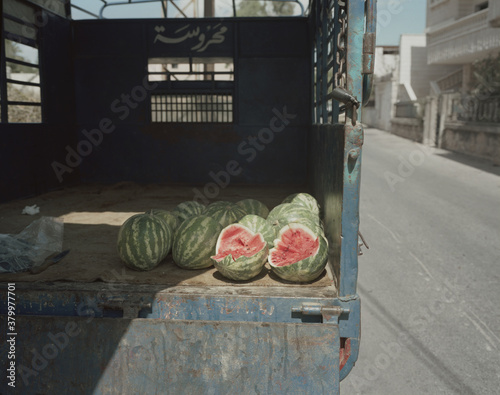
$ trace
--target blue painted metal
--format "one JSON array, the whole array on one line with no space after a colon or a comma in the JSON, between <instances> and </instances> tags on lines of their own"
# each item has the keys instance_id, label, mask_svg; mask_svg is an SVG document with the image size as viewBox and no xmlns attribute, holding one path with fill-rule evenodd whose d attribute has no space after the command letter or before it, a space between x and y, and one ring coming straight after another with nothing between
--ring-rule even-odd
<instances>
[{"instance_id":1,"label":"blue painted metal","mask_svg":"<svg viewBox=\"0 0 500 395\"><path fill-rule=\"evenodd\" d=\"M84 179L108 182L134 178L141 181L158 181L159 174L144 169L170 168L184 159L189 170L168 176L175 182L200 182L207 173L207 164L225 163L232 158L239 143L267 125L277 102L287 106L297 116L287 130L287 136L277 136L273 144L245 169L245 182L269 182L277 179L286 183L306 180L304 161L309 144L309 173L315 192L324 210L325 227L330 243L330 261L339 289L289 293L275 289L253 293L243 288L174 288L158 289L123 285L102 291L97 284L70 284L18 285L17 299L20 363L32 366L33 349L44 350L49 333L57 334L66 331L68 323L74 322L81 330L47 367L35 372L33 384L23 393L64 393L69 377L74 378L70 385L99 394L108 391L138 393L177 393L196 392L212 383L214 393L245 392L252 388L263 393L338 393L338 380L347 376L358 356L360 336L360 301L357 293L360 174L363 130L360 124L351 125L349 112L346 126L338 124L338 105L333 102L331 125L326 102L330 82L326 77L333 64L324 56L318 58L317 69L322 75L315 80L311 68L312 43L307 42L309 23L329 34L311 33L323 50L334 43L339 27L326 19L332 9L338 11L338 2L316 0L311 20L223 20L231 26L231 39L213 55L234 57L237 124L222 130L201 125L197 128L162 125L163 129L152 127L147 120L149 108L146 100L124 121L108 111L110 103L122 94L143 83L148 56L167 56L173 52L143 41L154 39L154 27L163 20L135 21L125 24L121 21L68 22L54 17L44 31L59 44L44 47L43 61L50 65L50 53L63 64L55 71L72 68L73 60L64 58L63 52L75 49L74 74L64 75L69 86L77 85L77 103L71 90L65 94L66 101L58 107L52 101L46 109L51 125L32 125L27 133L13 126L1 136L13 152L18 152L31 133L38 133L38 140L27 152L36 154L36 144L47 148L46 136L51 127L78 123L79 130L93 128L101 118L111 116L117 128L83 164ZM362 62L364 18L364 0L349 0L348 4L347 91L359 100L363 99ZM338 306L349 312L333 317L297 313L299 306L312 303L327 308ZM313 97L311 83L321 87L322 94L314 96L320 105L315 120L326 124L311 126ZM349 339L350 357L339 373L340 338ZM55 132L50 143L59 139L60 152L76 134ZM291 171L277 166L292 155L298 159ZM46 68L55 90L60 93L63 87ZM38 163L59 158L53 148L42 162L37 152ZM74 375L81 365L77 353L87 365L86 374ZM59 125L56 116L61 105L67 111ZM0 320L7 314L6 301L0 302ZM131 162L138 154L141 158L141 167ZM180 49L179 56L190 54ZM176 21L169 28L179 27Z\"/></svg>"},{"instance_id":2,"label":"blue painted metal","mask_svg":"<svg viewBox=\"0 0 500 395\"><path fill-rule=\"evenodd\" d=\"M339 296L356 295L356 290L358 267L358 247L360 182L361 160L361 150L363 130L359 123L355 126L350 125L349 119L346 124L344 158L344 176L342 222L342 239ZM364 0L352 0L348 3L348 19L347 84L347 91L362 102L362 64L364 21ZM361 118L359 107L357 119ZM352 115L348 112L346 116L351 119Z\"/></svg>"},{"instance_id":3,"label":"blue painted metal","mask_svg":"<svg viewBox=\"0 0 500 395\"><path fill-rule=\"evenodd\" d=\"M65 317L19 317L17 325L25 330L16 337L16 360L18 369L16 387L17 393L30 394L48 393L53 394L73 393L100 394L152 394L211 393L215 394L238 393L292 393L313 394L338 393L339 359L339 334L337 325L280 323L271 325L264 323L137 319L81 318ZM1 393L11 392L3 379L0 388ZM2 371L6 372L5 359L0 362Z\"/></svg>"}]
</instances>

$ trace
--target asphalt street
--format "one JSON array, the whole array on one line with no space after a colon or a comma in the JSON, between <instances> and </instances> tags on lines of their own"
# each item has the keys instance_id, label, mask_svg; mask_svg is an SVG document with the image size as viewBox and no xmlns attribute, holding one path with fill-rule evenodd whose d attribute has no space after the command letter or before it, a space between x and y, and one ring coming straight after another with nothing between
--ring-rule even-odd
<instances>
[{"instance_id":1,"label":"asphalt street","mask_svg":"<svg viewBox=\"0 0 500 395\"><path fill-rule=\"evenodd\" d=\"M379 130L365 129L363 153L360 210L360 229L370 248L360 257L358 289L362 305L361 320L362 324L361 347L358 362L350 374L341 384L341 394L396 394L400 395L423 394L500 394L500 168L487 161L424 146Z\"/></svg>"}]
</instances>

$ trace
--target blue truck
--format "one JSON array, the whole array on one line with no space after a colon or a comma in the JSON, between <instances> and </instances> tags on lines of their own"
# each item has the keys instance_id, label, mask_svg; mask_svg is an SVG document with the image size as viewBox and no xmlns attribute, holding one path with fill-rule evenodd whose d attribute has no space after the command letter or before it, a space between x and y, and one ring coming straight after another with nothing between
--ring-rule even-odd
<instances>
[{"instance_id":1,"label":"blue truck","mask_svg":"<svg viewBox=\"0 0 500 395\"><path fill-rule=\"evenodd\" d=\"M188 2L131 0L123 1L100 0L98 13L64 1L11 0L1 2L1 147L0 234L15 234L42 215L64 220L63 250L70 252L44 265L42 270L0 274L1 369L7 380L1 379L0 394L201 394L252 393L335 394L357 360L360 344L360 299L357 293L360 177L363 137L361 110L371 91L375 38L375 0L318 0L289 2L294 13L282 16L273 5L271 16L240 16L241 2L233 2L224 16L214 1L205 1L203 17L187 14ZM118 228L127 216L153 208L171 209L184 200L203 202L257 198L272 208L291 192L309 192L318 200L330 250L326 272L310 284L289 284L266 273L252 281L238 283L221 278L213 269L194 271L176 269L170 258L148 274L126 270L115 253ZM153 19L131 14L126 18L105 18L113 7L131 7L157 2L163 11ZM22 207L39 204L38 217L20 216ZM17 88L36 90L37 96L15 95ZM22 73L37 75L35 79L22 79ZM15 118L29 112L34 118Z\"/></svg>"}]
</instances>

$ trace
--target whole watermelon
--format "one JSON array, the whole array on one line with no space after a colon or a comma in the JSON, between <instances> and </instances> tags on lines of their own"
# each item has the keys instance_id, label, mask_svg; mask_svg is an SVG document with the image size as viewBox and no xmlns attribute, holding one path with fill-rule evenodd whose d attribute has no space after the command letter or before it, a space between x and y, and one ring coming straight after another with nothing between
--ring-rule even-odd
<instances>
[{"instance_id":1,"label":"whole watermelon","mask_svg":"<svg viewBox=\"0 0 500 395\"><path fill-rule=\"evenodd\" d=\"M302 223L312 229L316 234L324 234L319 216L304 206L293 203L284 203L275 207L269 214L267 221L275 228L276 234L285 226L291 223Z\"/></svg>"},{"instance_id":2,"label":"whole watermelon","mask_svg":"<svg viewBox=\"0 0 500 395\"><path fill-rule=\"evenodd\" d=\"M291 223L280 230L278 237L275 241L274 248L270 250L268 260L272 270L276 275L285 280L293 282L309 282L314 280L319 277L324 270L327 263L328 255L328 243L326 238L322 235L318 235L305 225L297 223Z\"/></svg>"},{"instance_id":3,"label":"whole watermelon","mask_svg":"<svg viewBox=\"0 0 500 395\"><path fill-rule=\"evenodd\" d=\"M290 195L285 198L282 203L292 203L296 204L301 205L307 208L312 212L319 215L320 211L319 205L316 199L311 195L307 193L296 193L291 195Z\"/></svg>"},{"instance_id":4,"label":"whole watermelon","mask_svg":"<svg viewBox=\"0 0 500 395\"><path fill-rule=\"evenodd\" d=\"M246 215L246 212L239 206L233 203L224 201L218 201L220 202L215 202L206 207L202 214L211 217L219 222L223 228L229 225L238 221Z\"/></svg>"},{"instance_id":5,"label":"whole watermelon","mask_svg":"<svg viewBox=\"0 0 500 395\"><path fill-rule=\"evenodd\" d=\"M238 201L236 204L242 208L248 214L258 215L259 216L265 219L266 219L269 213L269 210L266 205L259 201L254 199L243 199L245 200Z\"/></svg>"},{"instance_id":6,"label":"whole watermelon","mask_svg":"<svg viewBox=\"0 0 500 395\"><path fill-rule=\"evenodd\" d=\"M118 232L117 249L120 257L127 267L135 270L144 271L150 270L157 266L168 254L172 245L173 237L173 232L167 223L161 219L149 214L136 214L125 221Z\"/></svg>"},{"instance_id":7,"label":"whole watermelon","mask_svg":"<svg viewBox=\"0 0 500 395\"><path fill-rule=\"evenodd\" d=\"M203 215L199 215L187 219L180 225L175 233L172 251L172 256L175 263L180 267L186 269L202 269L212 266L211 256L214 255L217 239L223 227L217 221L210 217Z\"/></svg>"},{"instance_id":8,"label":"whole watermelon","mask_svg":"<svg viewBox=\"0 0 500 395\"><path fill-rule=\"evenodd\" d=\"M181 223L185 220L194 216L201 215L205 207L205 206L195 201L185 201L176 206L171 212L179 219L179 223Z\"/></svg>"},{"instance_id":9,"label":"whole watermelon","mask_svg":"<svg viewBox=\"0 0 500 395\"><path fill-rule=\"evenodd\" d=\"M177 216L166 210L160 209L152 209L148 211L147 210L146 214L150 214L162 219L169 225L173 232L176 230L180 222Z\"/></svg>"}]
</instances>

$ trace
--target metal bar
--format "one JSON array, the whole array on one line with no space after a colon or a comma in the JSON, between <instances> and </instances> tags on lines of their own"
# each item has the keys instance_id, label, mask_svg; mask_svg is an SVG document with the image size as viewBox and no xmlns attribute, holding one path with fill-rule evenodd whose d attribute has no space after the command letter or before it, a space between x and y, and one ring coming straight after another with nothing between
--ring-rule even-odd
<instances>
[{"instance_id":1,"label":"metal bar","mask_svg":"<svg viewBox=\"0 0 500 395\"><path fill-rule=\"evenodd\" d=\"M359 122L355 127L349 120L355 119L354 111L360 111L359 106L349 106L346 112L344 159L344 182L343 191L342 222L341 275L339 287L339 296L344 297L356 294L358 270L358 247L359 213L360 175L361 167L361 146L363 142L363 130ZM364 21L364 0L350 0L347 5L347 90L358 102L362 97L362 64Z\"/></svg>"},{"instance_id":2,"label":"metal bar","mask_svg":"<svg viewBox=\"0 0 500 395\"><path fill-rule=\"evenodd\" d=\"M5 59L7 62L14 63L19 65L23 65L28 67L32 67L39 68L39 65L23 61L20 60L7 57L5 57Z\"/></svg>"},{"instance_id":3,"label":"metal bar","mask_svg":"<svg viewBox=\"0 0 500 395\"><path fill-rule=\"evenodd\" d=\"M11 32L8 32L9 37L4 37L7 39L26 45L31 46L38 49L38 44L36 40L33 40L16 34Z\"/></svg>"},{"instance_id":4,"label":"metal bar","mask_svg":"<svg viewBox=\"0 0 500 395\"><path fill-rule=\"evenodd\" d=\"M42 103L40 102L33 102L15 101L7 101L7 104L10 105L19 105L36 106L41 106Z\"/></svg>"},{"instance_id":5,"label":"metal bar","mask_svg":"<svg viewBox=\"0 0 500 395\"><path fill-rule=\"evenodd\" d=\"M37 87L39 87L41 86L40 83L34 83L32 82L15 80L7 78L6 81L8 83L16 84L21 85Z\"/></svg>"},{"instance_id":6,"label":"metal bar","mask_svg":"<svg viewBox=\"0 0 500 395\"><path fill-rule=\"evenodd\" d=\"M1 100L0 105L1 123L7 123L8 121L7 95L7 86L6 82L7 78L6 67L6 55L4 41L5 32L4 31L4 22L3 4L3 0L0 0L0 67L0 94Z\"/></svg>"}]
</instances>

